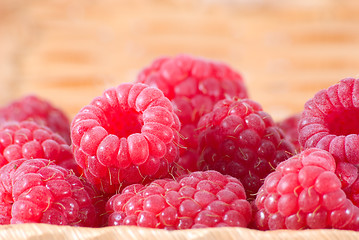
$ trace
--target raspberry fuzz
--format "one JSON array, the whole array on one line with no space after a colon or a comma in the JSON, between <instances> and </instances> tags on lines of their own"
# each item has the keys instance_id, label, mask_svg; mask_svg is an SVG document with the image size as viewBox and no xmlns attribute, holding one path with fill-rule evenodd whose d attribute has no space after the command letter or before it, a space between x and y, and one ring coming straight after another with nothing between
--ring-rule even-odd
<instances>
[{"instance_id":1,"label":"raspberry fuzz","mask_svg":"<svg viewBox=\"0 0 359 240\"><path fill-rule=\"evenodd\" d=\"M97 97L88 105L82 108L80 112L74 117L71 127L71 135L75 160L84 171L86 177L90 183L105 193L115 193L122 186L134 183L141 183L147 180L168 176L173 164L178 158L178 133L180 126L178 118L174 112L171 102L166 98L160 90L141 83L134 84L130 83L123 83L116 87L106 90L102 96Z\"/></svg>"},{"instance_id":2,"label":"raspberry fuzz","mask_svg":"<svg viewBox=\"0 0 359 240\"><path fill-rule=\"evenodd\" d=\"M314 229L325 228L330 228L359 230L359 209L346 197L339 179L335 173L336 167L335 160L329 152L315 148L309 148L278 165L275 172L271 173L265 180L264 184L259 191L255 203L257 210L255 217L255 223L257 228L262 230L287 229L305 229L310 228Z\"/></svg>"},{"instance_id":3,"label":"raspberry fuzz","mask_svg":"<svg viewBox=\"0 0 359 240\"><path fill-rule=\"evenodd\" d=\"M170 230L212 227L224 227L228 226L237 227L246 227L251 219L251 208L250 204L246 199L244 188L240 181L232 177L223 175L215 171L207 171L205 172L194 172L188 175L183 175L178 180L168 179L156 180L148 185L144 186L139 184L131 185L125 188L121 194L114 195L107 203L107 209L110 214L109 219L109 225L134 225L142 227L161 228Z\"/></svg>"},{"instance_id":4,"label":"raspberry fuzz","mask_svg":"<svg viewBox=\"0 0 359 240\"><path fill-rule=\"evenodd\" d=\"M227 97L235 97L244 98L248 97L247 91L242 76L227 65L222 63L187 55L178 55L174 57L165 57L154 60L151 65L143 69L138 76L137 81L143 83L156 87L163 91L164 95L172 102L175 112L178 116L182 126L180 132L183 137L181 139L180 158L177 166L181 166L183 170L196 171L198 157L197 150L197 135L195 130L199 119L203 115L211 111L216 102ZM178 172L182 172L180 168Z\"/></svg>"},{"instance_id":5,"label":"raspberry fuzz","mask_svg":"<svg viewBox=\"0 0 359 240\"><path fill-rule=\"evenodd\" d=\"M283 133L274 123L270 115L263 111L260 105L252 100L248 99L226 99L218 102L214 107L212 112L208 113L201 118L198 124L200 161L199 162L199 169L213 169L240 179L246 189L247 195L250 199L255 194L263 182L263 179L281 162L294 155L294 147L291 142L285 139Z\"/></svg>"},{"instance_id":6,"label":"raspberry fuzz","mask_svg":"<svg viewBox=\"0 0 359 240\"><path fill-rule=\"evenodd\" d=\"M44 159L33 159L29 160L21 159L10 162L0 169L0 224L35 223L46 223L60 225L65 225L91 227L97 226L97 220L96 211L91 199L79 178L67 170Z\"/></svg>"},{"instance_id":7,"label":"raspberry fuzz","mask_svg":"<svg viewBox=\"0 0 359 240\"><path fill-rule=\"evenodd\" d=\"M331 86L327 89L322 90L315 94L313 98L306 102L304 111L299 124L299 142L303 148L308 148L315 147L328 151L333 155L337 162L348 162L354 164L359 164L359 127L358 123L359 115L359 79L349 78L342 80L337 84Z\"/></svg>"}]
</instances>

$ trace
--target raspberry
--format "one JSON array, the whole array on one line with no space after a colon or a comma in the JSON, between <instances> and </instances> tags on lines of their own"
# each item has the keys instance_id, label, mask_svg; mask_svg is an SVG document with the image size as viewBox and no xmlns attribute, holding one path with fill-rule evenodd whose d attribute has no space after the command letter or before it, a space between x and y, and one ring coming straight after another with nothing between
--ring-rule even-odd
<instances>
[{"instance_id":1,"label":"raspberry","mask_svg":"<svg viewBox=\"0 0 359 240\"><path fill-rule=\"evenodd\" d=\"M307 148L316 147L328 151L333 155L337 162L348 162L354 164L359 164L359 128L357 122L359 115L359 79L348 78L342 80L337 84L331 86L327 89L322 90L315 94L313 98L306 102L304 111L301 118L299 126L299 141L303 148Z\"/></svg>"},{"instance_id":2,"label":"raspberry","mask_svg":"<svg viewBox=\"0 0 359 240\"><path fill-rule=\"evenodd\" d=\"M23 158L29 159L34 158L43 158L48 159L67 169L72 169L77 174L79 169L74 159L71 148L61 136L55 133L50 129L45 126L41 126L33 121L24 121L20 122L5 122L0 128L0 167L12 161Z\"/></svg>"},{"instance_id":3,"label":"raspberry","mask_svg":"<svg viewBox=\"0 0 359 240\"><path fill-rule=\"evenodd\" d=\"M268 175L265 180L264 184L260 189L256 198L255 203L257 210L255 217L255 223L257 228L262 230L287 229L305 229L330 228L359 230L359 210L346 196L344 192L341 188L341 182L335 173L336 167L335 160L331 154L324 150L316 148L309 148L285 161L281 163L277 166L276 171Z\"/></svg>"},{"instance_id":4,"label":"raspberry","mask_svg":"<svg viewBox=\"0 0 359 240\"><path fill-rule=\"evenodd\" d=\"M123 83L116 87L106 90L102 96L97 97L88 105L82 108L73 120L71 127L71 135L75 160L83 170L88 181L98 189L108 194L115 193L122 186L134 183L139 183L153 179L168 176L178 158L178 132L180 128L179 121L170 102L159 89L142 84Z\"/></svg>"},{"instance_id":5,"label":"raspberry","mask_svg":"<svg viewBox=\"0 0 359 240\"><path fill-rule=\"evenodd\" d=\"M131 185L123 189L122 193L113 196L107 203L107 209L110 214L108 225L134 225L144 227L158 228L171 230L210 227L223 227L227 226L246 227L251 219L251 208L250 204L246 199L244 188L240 181L232 177L223 175L215 171L207 171L205 172L194 172L187 175L183 175L176 180L170 179L166 179L156 180L145 186L138 184Z\"/></svg>"},{"instance_id":6,"label":"raspberry","mask_svg":"<svg viewBox=\"0 0 359 240\"><path fill-rule=\"evenodd\" d=\"M295 114L279 122L277 122L277 126L281 128L285 135L288 140L292 142L295 148L295 150L298 154L301 150L301 149L298 138L299 133L298 132L298 125L301 118L301 114L297 113L299 114Z\"/></svg>"},{"instance_id":7,"label":"raspberry","mask_svg":"<svg viewBox=\"0 0 359 240\"><path fill-rule=\"evenodd\" d=\"M59 109L50 104L49 102L41 99L33 95L29 95L15 101L4 107L0 109L0 118L4 121L19 121L32 120L41 125L49 127L52 131L59 134L65 139L68 144L70 144L70 122L66 115Z\"/></svg>"},{"instance_id":8,"label":"raspberry","mask_svg":"<svg viewBox=\"0 0 359 240\"><path fill-rule=\"evenodd\" d=\"M178 173L182 172L181 169L192 171L197 171L197 166L198 154L196 150L198 143L197 135L195 130L199 119L203 115L211 111L215 103L227 96L232 97L236 96L240 98L244 98L248 97L246 89L241 75L225 64L209 60L186 55L180 55L173 57L165 57L154 60L152 64L141 71L136 81L156 87L162 90L164 94L173 104L175 111L179 118L182 126L180 133L183 137L180 141L182 148L180 148L180 158L178 162L179 169Z\"/></svg>"},{"instance_id":9,"label":"raspberry","mask_svg":"<svg viewBox=\"0 0 359 240\"><path fill-rule=\"evenodd\" d=\"M214 107L213 111L203 116L198 123L200 160L199 158L199 169L213 169L240 179L246 189L247 195L250 199L255 194L263 182L263 180L278 164L291 156L294 152L294 147L290 141L286 140L280 128L275 125L270 115L263 111L259 104L249 99L243 99L241 100L233 98L219 101Z\"/></svg>"},{"instance_id":10,"label":"raspberry","mask_svg":"<svg viewBox=\"0 0 359 240\"><path fill-rule=\"evenodd\" d=\"M0 170L0 207L1 211L0 224L35 223L46 223L60 225L65 225L91 227L95 227L97 223L97 218L93 204L80 179L70 172L63 168L45 159L20 159L11 162L4 166Z\"/></svg>"}]
</instances>

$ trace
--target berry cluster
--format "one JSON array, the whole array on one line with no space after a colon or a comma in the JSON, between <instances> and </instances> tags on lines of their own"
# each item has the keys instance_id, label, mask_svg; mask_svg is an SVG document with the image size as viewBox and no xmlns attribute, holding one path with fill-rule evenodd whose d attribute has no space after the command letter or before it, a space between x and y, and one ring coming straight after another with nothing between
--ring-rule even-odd
<instances>
[{"instance_id":1,"label":"berry cluster","mask_svg":"<svg viewBox=\"0 0 359 240\"><path fill-rule=\"evenodd\" d=\"M177 180L169 179L156 180L145 186L139 184L126 187L121 194L114 195L107 203L107 209L110 214L109 219L109 225L137 225L142 227L163 228L171 230L196 228L233 226L246 227L251 220L251 206L246 199L245 192L243 186L239 180L229 176L225 176L215 171L206 171L202 172L195 172L183 176Z\"/></svg>"},{"instance_id":2,"label":"berry cluster","mask_svg":"<svg viewBox=\"0 0 359 240\"><path fill-rule=\"evenodd\" d=\"M152 62L150 66L145 67L138 75L136 82L144 83L160 89L173 105L175 112L179 118L181 125L180 133L183 137L181 139L180 158L177 163L179 167L178 171L182 172L198 170L197 161L198 163L198 153L197 149L198 143L198 134L196 130L199 119L205 114L211 111L216 102L227 97L247 98L248 94L242 76L227 65L222 63L185 55L179 55L172 58L168 57L159 58Z\"/></svg>"},{"instance_id":3,"label":"berry cluster","mask_svg":"<svg viewBox=\"0 0 359 240\"><path fill-rule=\"evenodd\" d=\"M200 169L213 169L225 174L228 174L241 180L246 190L248 197L255 196L258 190L263 183L264 178L281 162L294 155L294 147L291 142L286 139L280 128L275 125L270 115L263 111L260 105L252 100L248 99L226 99L218 102L214 107L213 111L203 116L198 123L199 141L199 147L198 149L200 153L199 164Z\"/></svg>"},{"instance_id":4,"label":"berry cluster","mask_svg":"<svg viewBox=\"0 0 359 240\"><path fill-rule=\"evenodd\" d=\"M352 203L346 196L343 190L339 178L335 173L336 166L335 161L331 154L324 150L313 148L305 150L299 154L283 162L278 165L276 171L268 175L263 186L259 189L255 204L257 211L255 218L255 223L258 229L266 230L285 229L326 228L349 229L359 230L359 208Z\"/></svg>"},{"instance_id":5,"label":"berry cluster","mask_svg":"<svg viewBox=\"0 0 359 240\"><path fill-rule=\"evenodd\" d=\"M33 96L24 97L0 109L0 224L37 223L92 227L127 225L173 230L214 227L250 227L261 230L289 229L328 228L359 230L359 131L357 125L359 114L359 79L349 78L320 91L304 105L304 111L279 122L274 122L270 115L264 111L259 103L248 97L243 78L226 64L186 55L158 58L140 72L134 82L120 84L104 91L76 114L70 123L65 114L48 102Z\"/></svg>"}]
</instances>

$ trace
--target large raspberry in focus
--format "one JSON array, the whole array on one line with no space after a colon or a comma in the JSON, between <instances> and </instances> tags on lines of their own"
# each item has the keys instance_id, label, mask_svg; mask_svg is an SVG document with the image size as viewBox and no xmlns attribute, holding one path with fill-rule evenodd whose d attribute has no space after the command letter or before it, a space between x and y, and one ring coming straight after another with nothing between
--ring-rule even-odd
<instances>
[{"instance_id":1,"label":"large raspberry in focus","mask_svg":"<svg viewBox=\"0 0 359 240\"><path fill-rule=\"evenodd\" d=\"M199 141L199 151L200 155L199 164L199 169L213 169L240 179L246 189L247 195L250 199L254 195L262 184L265 177L281 162L291 157L294 153L294 147L291 142L284 138L283 133L279 127L275 125L270 115L263 111L259 104L249 99L234 99L231 100L227 99L219 101L215 106L213 111L203 116L198 123Z\"/></svg>"},{"instance_id":2,"label":"large raspberry in focus","mask_svg":"<svg viewBox=\"0 0 359 240\"><path fill-rule=\"evenodd\" d=\"M205 59L186 55L179 55L174 57L165 57L154 60L152 64L141 71L137 79L137 82L145 83L151 86L157 87L162 90L165 96L171 101L174 106L175 112L178 116L182 125L180 133L182 134L180 153L181 156L178 162L179 169L178 173L197 170L198 155L196 150L198 143L196 129L197 123L201 116L211 111L216 102L227 97L248 98L247 91L241 75L232 69L226 64Z\"/></svg>"},{"instance_id":3,"label":"large raspberry in focus","mask_svg":"<svg viewBox=\"0 0 359 240\"><path fill-rule=\"evenodd\" d=\"M46 223L60 225L65 225L89 227L94 227L98 226L98 217L90 196L85 189L80 179L67 170L44 159L33 159L29 160L19 159L11 162L4 166L0 170L0 224L35 223Z\"/></svg>"},{"instance_id":4,"label":"large raspberry in focus","mask_svg":"<svg viewBox=\"0 0 359 240\"><path fill-rule=\"evenodd\" d=\"M178 133L180 126L178 118L174 112L171 102L166 98L160 90L141 83L134 84L130 83L123 83L116 87L106 90L102 96L97 97L88 105L82 108L74 118L71 127L71 135L75 160L83 170L88 181L102 191L109 194L117 191L123 186L134 183L140 183L154 179L168 176L178 158Z\"/></svg>"},{"instance_id":5,"label":"large raspberry in focus","mask_svg":"<svg viewBox=\"0 0 359 240\"><path fill-rule=\"evenodd\" d=\"M24 121L20 122L5 122L0 127L0 167L14 160L25 158L27 159L38 158L43 158L48 159L67 169L72 169L77 175L80 170L74 159L71 148L62 137L45 126L41 126L33 121Z\"/></svg>"},{"instance_id":6,"label":"large raspberry in focus","mask_svg":"<svg viewBox=\"0 0 359 240\"><path fill-rule=\"evenodd\" d=\"M299 141L304 149L314 147L323 149L330 152L338 162L348 162L354 164L359 164L359 126L358 122L359 116L359 79L349 78L342 80L337 84L331 86L327 89L322 90L315 94L313 98L306 102L304 111L301 118L299 126Z\"/></svg>"},{"instance_id":7,"label":"large raspberry in focus","mask_svg":"<svg viewBox=\"0 0 359 240\"><path fill-rule=\"evenodd\" d=\"M263 230L287 229L328 228L359 230L359 208L354 205L346 196L343 190L340 180L335 173L336 167L335 160L329 152L315 148L309 148L278 165L276 171L267 176L263 185L258 192L255 204L257 211L255 215L255 223L257 228Z\"/></svg>"},{"instance_id":8,"label":"large raspberry in focus","mask_svg":"<svg viewBox=\"0 0 359 240\"><path fill-rule=\"evenodd\" d=\"M131 185L124 189L121 194L114 195L107 203L107 209L110 214L108 225L134 225L144 227L159 228L171 230L211 227L224 227L228 226L237 227L246 227L251 219L251 208L250 204L246 199L244 188L240 181L232 177L223 175L215 171L208 171L204 172L194 172L188 175L183 175L178 180L168 179L157 180L145 186L138 184Z\"/></svg>"},{"instance_id":9,"label":"large raspberry in focus","mask_svg":"<svg viewBox=\"0 0 359 240\"><path fill-rule=\"evenodd\" d=\"M64 112L57 108L47 101L39 98L37 96L29 95L15 101L0 109L0 117L1 121L19 121L32 120L41 125L49 127L52 131L60 135L65 139L68 144L70 144L70 122Z\"/></svg>"}]
</instances>

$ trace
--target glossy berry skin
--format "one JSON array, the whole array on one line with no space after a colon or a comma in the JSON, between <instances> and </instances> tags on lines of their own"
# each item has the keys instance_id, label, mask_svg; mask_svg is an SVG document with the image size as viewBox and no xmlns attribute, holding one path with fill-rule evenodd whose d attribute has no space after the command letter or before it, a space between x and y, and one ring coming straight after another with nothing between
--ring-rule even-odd
<instances>
[{"instance_id":1,"label":"glossy berry skin","mask_svg":"<svg viewBox=\"0 0 359 240\"><path fill-rule=\"evenodd\" d=\"M0 224L37 223L46 223L60 225L65 225L91 227L97 226L97 220L96 211L89 194L86 191L80 179L72 173L61 167L45 159L19 159L11 162L4 166L0 170Z\"/></svg>"},{"instance_id":2,"label":"glossy berry skin","mask_svg":"<svg viewBox=\"0 0 359 240\"><path fill-rule=\"evenodd\" d=\"M138 184L131 185L125 188L121 194L114 195L107 203L106 209L110 213L108 224L109 226L120 225L133 225L143 227L158 228L171 230L200 228L209 227L246 227L251 219L251 208L250 204L246 199L245 192L240 181L232 177L223 175L215 171L207 171L203 172L194 172L190 174L182 176L176 180L170 179L166 179L156 180L145 186Z\"/></svg>"},{"instance_id":3,"label":"glossy berry skin","mask_svg":"<svg viewBox=\"0 0 359 240\"><path fill-rule=\"evenodd\" d=\"M39 158L43 158L48 159L65 168L73 170L77 175L79 172L79 168L74 159L71 148L61 136L45 126L42 126L33 121L24 121L20 122L7 122L0 126L0 167L12 161L24 158L28 159Z\"/></svg>"},{"instance_id":4,"label":"glossy berry skin","mask_svg":"<svg viewBox=\"0 0 359 240\"><path fill-rule=\"evenodd\" d=\"M134 183L141 183L154 179L169 176L170 172L178 158L178 133L180 126L178 118L174 112L171 102L166 98L160 90L141 83L124 83L105 91L102 96L97 97L88 105L82 108L74 118L71 127L71 135L75 160L83 170L88 181L98 189L108 195L119 191L121 187Z\"/></svg>"},{"instance_id":5,"label":"glossy berry skin","mask_svg":"<svg viewBox=\"0 0 359 240\"><path fill-rule=\"evenodd\" d=\"M333 155L337 162L346 162L359 165L359 127L358 123L359 113L359 79L348 78L342 80L338 83L329 87L328 89L324 89L315 94L313 98L306 102L304 111L301 118L299 126L299 142L304 149L314 147L328 151Z\"/></svg>"},{"instance_id":6,"label":"glossy berry skin","mask_svg":"<svg viewBox=\"0 0 359 240\"><path fill-rule=\"evenodd\" d=\"M335 173L336 165L334 158L329 152L315 148L309 148L278 165L276 171L267 176L263 185L258 192L255 202L255 206L257 209L254 219L255 219L256 228L263 230L288 229L310 229L329 228L359 230L359 210L346 196L343 190L340 180Z\"/></svg>"},{"instance_id":7,"label":"glossy berry skin","mask_svg":"<svg viewBox=\"0 0 359 240\"><path fill-rule=\"evenodd\" d=\"M27 120L35 121L37 123L41 126L46 126L66 140L67 143L70 144L70 122L68 118L64 112L58 108L54 106L49 102L38 97L34 95L29 95L22 98L16 100L5 106L0 109L0 118L2 122L11 121L19 121L19 122Z\"/></svg>"},{"instance_id":8,"label":"glossy berry skin","mask_svg":"<svg viewBox=\"0 0 359 240\"><path fill-rule=\"evenodd\" d=\"M227 97L232 97L247 98L248 94L241 75L226 64L207 59L197 57L188 55L178 55L173 57L164 57L156 59L147 67L140 72L136 81L156 87L162 90L164 94L172 103L181 123L182 127L180 132L182 136L181 140L180 157L177 166L179 166L178 173L197 170L198 155L196 150L198 143L197 134L195 130L200 117L211 111L216 102Z\"/></svg>"},{"instance_id":9,"label":"glossy berry skin","mask_svg":"<svg viewBox=\"0 0 359 240\"><path fill-rule=\"evenodd\" d=\"M234 98L219 101L215 106L213 111L203 116L198 123L199 145L199 151L200 155L199 164L199 169L213 169L240 179L246 190L248 198L253 198L259 188L263 183L264 178L281 162L294 155L294 147L291 142L285 138L281 129L276 126L270 115L263 111L260 105L254 101L249 99L240 99Z\"/></svg>"}]
</instances>

